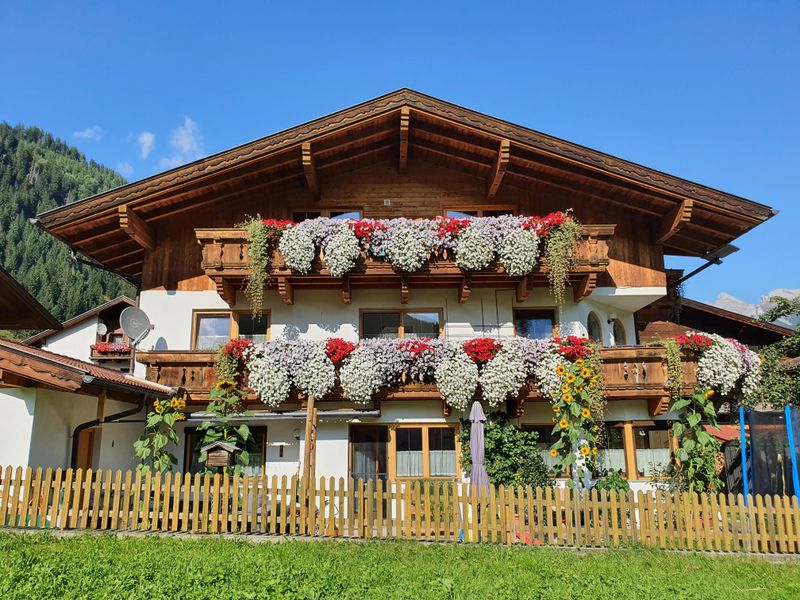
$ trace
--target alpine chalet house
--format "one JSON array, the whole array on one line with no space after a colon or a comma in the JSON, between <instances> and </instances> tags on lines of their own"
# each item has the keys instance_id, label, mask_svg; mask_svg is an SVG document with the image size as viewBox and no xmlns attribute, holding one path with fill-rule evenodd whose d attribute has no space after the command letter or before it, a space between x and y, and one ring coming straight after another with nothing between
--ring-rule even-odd
<instances>
[{"instance_id":1,"label":"alpine chalet house","mask_svg":"<svg viewBox=\"0 0 800 600\"><path fill-rule=\"evenodd\" d=\"M379 478L391 482L415 478L462 478L458 430L474 399L482 400L486 411L506 410L520 427L538 431L541 450L550 464L558 459L559 423L602 424L600 440L579 439L581 453L593 455L596 476L617 469L640 487L671 457L670 400L663 347L637 345L635 313L667 294L665 254L717 259L733 240L774 215L769 207L666 174L409 90L404 89L175 169L41 214L45 229L77 251L140 284L138 303L155 327L136 352L137 373L156 383L185 390L187 420L179 424L178 469L198 470L200 453L197 425L206 418L209 393L216 388L242 394L252 435L248 472L293 475L307 467L318 476ZM240 368L228 384L214 368L218 347L240 337L245 341L227 345L229 359ZM570 403L586 392L601 389L606 406L574 410ZM691 392L695 371L690 359L684 365L683 392ZM590 354L584 341L568 336L589 337L603 346ZM566 356L581 378L564 374Z\"/></svg>"}]
</instances>

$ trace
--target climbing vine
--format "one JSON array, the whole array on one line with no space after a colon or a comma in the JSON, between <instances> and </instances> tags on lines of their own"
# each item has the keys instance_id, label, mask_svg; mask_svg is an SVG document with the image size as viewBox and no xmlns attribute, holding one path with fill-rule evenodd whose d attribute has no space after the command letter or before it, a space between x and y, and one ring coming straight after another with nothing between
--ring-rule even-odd
<instances>
[{"instance_id":1,"label":"climbing vine","mask_svg":"<svg viewBox=\"0 0 800 600\"><path fill-rule=\"evenodd\" d=\"M245 295L253 311L253 316L260 316L263 310L264 294L265 286L270 280L271 276L270 272L273 252L283 231L292 225L291 221L271 219L262 219L259 214L254 217L249 217L236 227L247 231L250 241L248 261L248 271L245 281Z\"/></svg>"},{"instance_id":2,"label":"climbing vine","mask_svg":"<svg viewBox=\"0 0 800 600\"><path fill-rule=\"evenodd\" d=\"M659 342L665 351L664 356L664 360L666 368L667 384L669 386L671 399L674 401L680 400L683 382L682 379L683 374L682 368L680 348L674 338L669 338Z\"/></svg>"}]
</instances>

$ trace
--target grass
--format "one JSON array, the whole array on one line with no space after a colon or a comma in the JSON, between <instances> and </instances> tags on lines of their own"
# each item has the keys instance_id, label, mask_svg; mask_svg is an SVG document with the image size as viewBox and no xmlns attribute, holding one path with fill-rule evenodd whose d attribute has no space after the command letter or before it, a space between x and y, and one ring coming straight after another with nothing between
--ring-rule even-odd
<instances>
[{"instance_id":1,"label":"grass","mask_svg":"<svg viewBox=\"0 0 800 600\"><path fill-rule=\"evenodd\" d=\"M767 561L759 558L670 553L637 549L585 552L550 549L511 548L477 545L422 545L411 542L298 542L253 544L249 542L217 539L185 540L150 537L81 536L57 538L44 534L0 534L0 598L335 598L339 600L350 598L564 598L575 599L634 598L641 600L655 598L800 598L800 563Z\"/></svg>"}]
</instances>

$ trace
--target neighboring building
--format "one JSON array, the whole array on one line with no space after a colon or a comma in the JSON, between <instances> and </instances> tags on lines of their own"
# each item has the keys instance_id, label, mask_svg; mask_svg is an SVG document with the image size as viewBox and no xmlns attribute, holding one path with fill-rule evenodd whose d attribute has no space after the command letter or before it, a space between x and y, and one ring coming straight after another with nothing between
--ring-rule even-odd
<instances>
[{"instance_id":1,"label":"neighboring building","mask_svg":"<svg viewBox=\"0 0 800 600\"><path fill-rule=\"evenodd\" d=\"M125 372L130 372L132 356L130 342L120 326L120 312L130 306L135 306L135 302L124 295L96 307L61 324L58 329L47 329L25 340L25 344L95 364Z\"/></svg>"},{"instance_id":2,"label":"neighboring building","mask_svg":"<svg viewBox=\"0 0 800 600\"><path fill-rule=\"evenodd\" d=\"M463 339L481 336L576 334L591 336L604 344L607 440L598 462L605 468L620 468L638 485L647 485L650 466L670 459L669 404L660 349L636 346L636 313L668 293L664 255L707 257L773 215L771 208L404 89L291 129L40 215L41 225L77 250L141 283L139 304L156 327L137 352L137 374L187 392L191 412L202 412L213 380L214 348L231 337L310 339L427 335ZM486 216L504 214L540 215L570 208L584 228L578 263L570 274L571 292L562 306L555 306L542 268L527 277L512 277L499 269L473 274L462 273L451 260L438 261L442 267L404 276L375 264L343 279L320 272L297 275L276 260L268 286L264 320L254 321L242 290L247 268L248 237L234 226L248 215L299 221L310 217L431 218L441 215ZM422 476L459 477L457 431L461 415L444 407L435 386L406 385L363 407L333 399L320 399L316 447L316 475L402 478L398 463L410 453L421 455ZM248 405L254 413L249 422L256 435L250 471L294 475L301 466L305 404L300 398L272 411L251 394ZM519 426L538 430L545 449L552 427L549 404L534 391L507 406ZM197 469L199 417L191 417L182 427L178 469ZM431 468L434 451L440 472Z\"/></svg>"},{"instance_id":3,"label":"neighboring building","mask_svg":"<svg viewBox=\"0 0 800 600\"><path fill-rule=\"evenodd\" d=\"M0 324L0 330L17 330L50 328L54 331L61 327L60 323L4 269L0 268Z\"/></svg>"}]
</instances>

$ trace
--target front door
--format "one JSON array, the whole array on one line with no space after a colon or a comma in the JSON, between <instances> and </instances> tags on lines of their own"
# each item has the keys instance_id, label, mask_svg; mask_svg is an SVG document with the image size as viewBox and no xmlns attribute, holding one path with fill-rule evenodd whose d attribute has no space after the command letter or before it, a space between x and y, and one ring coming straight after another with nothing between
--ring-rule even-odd
<instances>
[{"instance_id":1,"label":"front door","mask_svg":"<svg viewBox=\"0 0 800 600\"><path fill-rule=\"evenodd\" d=\"M82 430L79 434L78 441L77 462L76 467L84 470L91 468L92 464L93 448L95 436L95 430L92 428Z\"/></svg>"}]
</instances>

